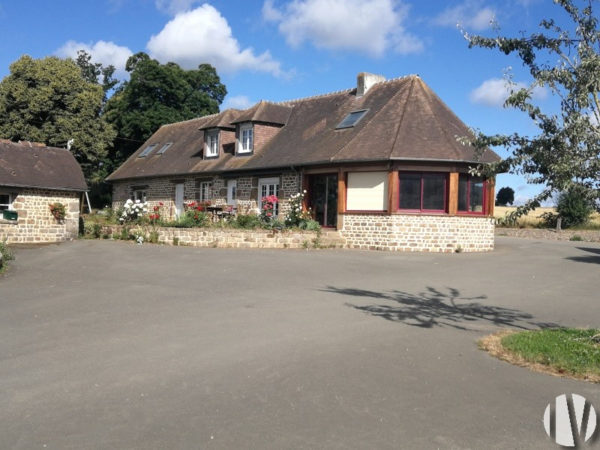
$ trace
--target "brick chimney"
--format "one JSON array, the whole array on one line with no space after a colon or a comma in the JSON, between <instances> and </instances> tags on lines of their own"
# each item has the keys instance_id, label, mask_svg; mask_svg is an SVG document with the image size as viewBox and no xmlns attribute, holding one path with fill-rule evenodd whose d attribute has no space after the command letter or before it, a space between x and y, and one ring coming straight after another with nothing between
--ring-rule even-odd
<instances>
[{"instance_id":1,"label":"brick chimney","mask_svg":"<svg viewBox=\"0 0 600 450\"><path fill-rule=\"evenodd\" d=\"M357 75L357 89L356 96L359 97L365 94L374 84L385 81L386 80L385 76L373 74L365 72L362 72Z\"/></svg>"}]
</instances>

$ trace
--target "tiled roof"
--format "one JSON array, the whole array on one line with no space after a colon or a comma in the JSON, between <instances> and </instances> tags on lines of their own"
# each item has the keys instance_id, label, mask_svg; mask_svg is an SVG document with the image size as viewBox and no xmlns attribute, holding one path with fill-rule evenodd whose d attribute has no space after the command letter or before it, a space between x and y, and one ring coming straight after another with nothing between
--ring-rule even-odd
<instances>
[{"instance_id":1,"label":"tiled roof","mask_svg":"<svg viewBox=\"0 0 600 450\"><path fill-rule=\"evenodd\" d=\"M56 148L28 142L17 143L1 139L0 144L0 186L17 187L30 187L57 190L87 191L87 186L81 168L70 151L66 149Z\"/></svg>"},{"instance_id":2,"label":"tiled roof","mask_svg":"<svg viewBox=\"0 0 600 450\"><path fill-rule=\"evenodd\" d=\"M246 111L228 110L219 114L161 127L140 149L109 177L110 181L129 178L194 173L207 173L307 166L315 164L398 160L429 161L476 162L473 149L458 142L457 137L470 135L470 130L433 92L418 76L408 76L374 84L364 96L356 96L356 90L352 89L306 98L277 103L261 102ZM211 127L226 118L233 123L251 120L284 125L265 147L256 149L252 156L237 157L232 154L221 154L218 159L202 160L202 151L204 138L202 129ZM163 155L152 154L145 158L137 158L137 154L149 144L173 142L173 146ZM337 126L349 112L367 109L367 113L354 127L337 130ZM499 161L499 157L488 149L479 162Z\"/></svg>"}]
</instances>

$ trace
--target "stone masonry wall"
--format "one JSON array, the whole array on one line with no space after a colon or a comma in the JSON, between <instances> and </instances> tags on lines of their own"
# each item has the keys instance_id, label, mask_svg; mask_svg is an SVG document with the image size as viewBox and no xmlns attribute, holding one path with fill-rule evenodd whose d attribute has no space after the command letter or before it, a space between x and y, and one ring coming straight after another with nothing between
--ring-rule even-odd
<instances>
[{"instance_id":1,"label":"stone masonry wall","mask_svg":"<svg viewBox=\"0 0 600 450\"><path fill-rule=\"evenodd\" d=\"M163 244L199 247L228 248L275 248L282 249L287 248L291 249L310 248L318 237L316 232L296 231L275 232L266 230L225 230L201 228L142 227L132 226L128 232L134 235L143 234L147 239L152 230L158 231L158 241ZM103 228L102 233L109 235L121 233L123 226L108 226Z\"/></svg>"},{"instance_id":2,"label":"stone masonry wall","mask_svg":"<svg viewBox=\"0 0 600 450\"><path fill-rule=\"evenodd\" d=\"M0 219L0 242L6 238L8 243L40 243L59 242L71 239L77 238L78 234L79 221L80 193L35 189L22 189L13 202L13 208L18 214L18 221L7 221ZM51 213L48 204L59 202L66 206L66 219L61 222L57 221Z\"/></svg>"},{"instance_id":3,"label":"stone masonry wall","mask_svg":"<svg viewBox=\"0 0 600 450\"><path fill-rule=\"evenodd\" d=\"M119 209L130 196L134 189L145 190L147 199L150 209L162 203L161 209L164 217L172 220L175 216L175 184L184 182L184 202L199 200L199 181L211 181L210 198L211 203L215 205L222 205L227 203L227 179L219 176L197 176L181 178L167 177L143 179L132 181L117 182L113 184L113 209ZM236 196L238 212L245 214L258 211L258 185L260 177L253 176L233 178L237 181ZM283 217L289 208L288 200L291 195L300 192L300 177L297 173L289 172L281 174L278 196L280 200L279 217Z\"/></svg>"},{"instance_id":4,"label":"stone masonry wall","mask_svg":"<svg viewBox=\"0 0 600 450\"><path fill-rule=\"evenodd\" d=\"M463 251L468 252L480 252L494 250L494 219L485 217L414 215L340 214L340 234L346 239L347 247L361 249L398 251L443 252Z\"/></svg>"}]
</instances>

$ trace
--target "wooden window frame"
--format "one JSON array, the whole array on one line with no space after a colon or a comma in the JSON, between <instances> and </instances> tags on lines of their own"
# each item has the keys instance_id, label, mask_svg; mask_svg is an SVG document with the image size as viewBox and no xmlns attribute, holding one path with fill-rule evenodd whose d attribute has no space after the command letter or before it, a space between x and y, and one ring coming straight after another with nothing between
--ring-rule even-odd
<instances>
[{"instance_id":1,"label":"wooden window frame","mask_svg":"<svg viewBox=\"0 0 600 450\"><path fill-rule=\"evenodd\" d=\"M432 214L448 214L449 201L448 203L449 195L449 173L445 172L433 172L411 171L398 171L398 192L397 196L398 200L397 207L397 211L401 213ZM424 179L428 176L444 176L444 209L440 210L434 209L424 209L423 206L424 195L423 197L424 185ZM420 175L420 209L407 209L401 208L401 198L402 174L409 175Z\"/></svg>"},{"instance_id":2,"label":"wooden window frame","mask_svg":"<svg viewBox=\"0 0 600 450\"><path fill-rule=\"evenodd\" d=\"M488 180L482 177L473 177L472 175L464 173L459 173L458 177L457 196L457 215L480 216L486 216L488 213ZM459 209L460 201L460 176L467 177L467 205L471 190L471 182L472 178L483 178L482 197L482 211L468 211Z\"/></svg>"}]
</instances>

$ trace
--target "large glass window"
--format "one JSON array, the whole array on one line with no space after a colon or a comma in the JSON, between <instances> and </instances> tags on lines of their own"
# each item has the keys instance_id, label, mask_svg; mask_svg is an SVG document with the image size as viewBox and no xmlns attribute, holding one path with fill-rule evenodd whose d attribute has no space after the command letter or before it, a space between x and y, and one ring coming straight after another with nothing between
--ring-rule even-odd
<instances>
[{"instance_id":1,"label":"large glass window","mask_svg":"<svg viewBox=\"0 0 600 450\"><path fill-rule=\"evenodd\" d=\"M476 177L465 174L460 174L459 178L458 207L459 212L478 214L485 214L485 180L481 177Z\"/></svg>"},{"instance_id":2,"label":"large glass window","mask_svg":"<svg viewBox=\"0 0 600 450\"><path fill-rule=\"evenodd\" d=\"M419 211L444 212L446 208L447 197L446 193L447 185L447 175L442 173L401 172L399 175L399 206L400 210Z\"/></svg>"}]
</instances>

